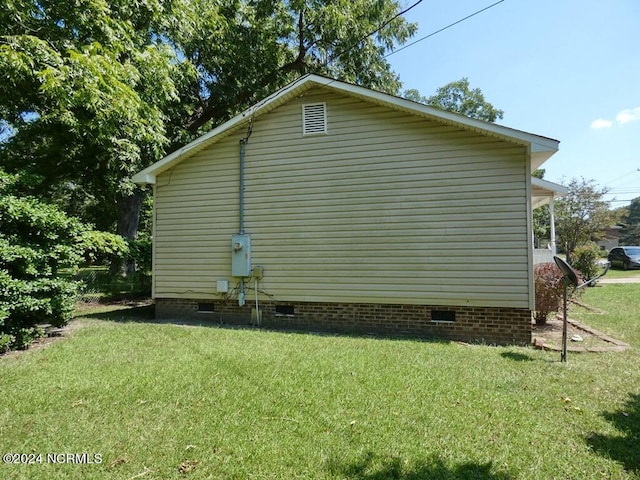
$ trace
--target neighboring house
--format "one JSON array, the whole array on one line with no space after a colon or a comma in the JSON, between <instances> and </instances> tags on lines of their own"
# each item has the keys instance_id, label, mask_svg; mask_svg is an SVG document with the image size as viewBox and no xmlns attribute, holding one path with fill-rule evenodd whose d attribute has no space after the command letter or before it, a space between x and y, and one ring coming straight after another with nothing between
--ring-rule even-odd
<instances>
[{"instance_id":1,"label":"neighboring house","mask_svg":"<svg viewBox=\"0 0 640 480\"><path fill-rule=\"evenodd\" d=\"M255 322L267 327L367 333L404 334L502 344L528 344L531 339L531 312L534 307L532 209L534 192L553 197L553 190L532 186L531 173L557 151L559 141L466 117L324 77L308 74L133 177L136 183L154 186L153 292L158 317L191 317L226 322Z\"/></svg>"},{"instance_id":2,"label":"neighboring house","mask_svg":"<svg viewBox=\"0 0 640 480\"><path fill-rule=\"evenodd\" d=\"M615 224L607 228L604 233L604 238L598 241L597 244L602 250L608 251L619 246L620 236L624 229L624 225L619 224Z\"/></svg>"}]
</instances>

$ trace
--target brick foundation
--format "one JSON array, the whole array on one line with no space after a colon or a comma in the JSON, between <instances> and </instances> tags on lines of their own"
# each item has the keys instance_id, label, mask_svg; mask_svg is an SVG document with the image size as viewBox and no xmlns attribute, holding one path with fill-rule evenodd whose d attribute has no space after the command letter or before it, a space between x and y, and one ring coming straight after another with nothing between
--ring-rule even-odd
<instances>
[{"instance_id":1,"label":"brick foundation","mask_svg":"<svg viewBox=\"0 0 640 480\"><path fill-rule=\"evenodd\" d=\"M260 306L261 312L261 326L265 328L347 333L394 335L427 338L438 338L471 342L504 345L527 345L531 343L531 312L527 309L482 307L466 307L405 305L302 303L286 303L262 302ZM158 318L193 319L224 324L252 324L252 304L239 307L237 303L212 300L182 299L156 299L156 314ZM436 318L443 312L455 312L455 321L432 321L432 310L437 311ZM293 306L295 315L283 315L276 313L276 306Z\"/></svg>"}]
</instances>

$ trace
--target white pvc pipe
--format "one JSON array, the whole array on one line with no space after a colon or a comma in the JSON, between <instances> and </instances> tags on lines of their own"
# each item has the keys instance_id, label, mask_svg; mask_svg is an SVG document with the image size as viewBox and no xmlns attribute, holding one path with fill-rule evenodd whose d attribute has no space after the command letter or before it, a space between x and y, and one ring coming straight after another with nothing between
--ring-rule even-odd
<instances>
[{"instance_id":1,"label":"white pvc pipe","mask_svg":"<svg viewBox=\"0 0 640 480\"><path fill-rule=\"evenodd\" d=\"M258 327L260 327L261 323L259 307L258 292L258 279L256 278L254 279L255 293L256 314L256 319Z\"/></svg>"}]
</instances>

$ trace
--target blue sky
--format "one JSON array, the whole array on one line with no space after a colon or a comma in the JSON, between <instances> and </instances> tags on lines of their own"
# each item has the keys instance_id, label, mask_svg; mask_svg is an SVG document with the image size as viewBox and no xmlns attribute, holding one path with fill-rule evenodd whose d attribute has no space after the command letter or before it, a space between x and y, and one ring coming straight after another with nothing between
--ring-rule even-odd
<instances>
[{"instance_id":1,"label":"blue sky","mask_svg":"<svg viewBox=\"0 0 640 480\"><path fill-rule=\"evenodd\" d=\"M496 123L559 140L561 149L545 163L545 179L559 183L575 177L585 177L611 189L612 208L627 205L632 198L640 197L640 0L504 0L493 7L467 20L388 57L393 69L399 74L405 89L415 88L427 97L446 83L468 77L472 88L480 88L489 102L504 111L504 118ZM410 21L418 22L419 30L412 42L492 4L498 0L424 0L404 16ZM416 0L401 0L405 9Z\"/></svg>"}]
</instances>

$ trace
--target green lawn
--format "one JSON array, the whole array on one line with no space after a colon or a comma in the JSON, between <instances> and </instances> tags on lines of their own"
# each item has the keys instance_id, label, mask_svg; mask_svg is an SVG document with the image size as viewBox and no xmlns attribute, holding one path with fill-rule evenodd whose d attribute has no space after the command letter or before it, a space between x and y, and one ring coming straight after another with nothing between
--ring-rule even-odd
<instances>
[{"instance_id":1,"label":"green lawn","mask_svg":"<svg viewBox=\"0 0 640 480\"><path fill-rule=\"evenodd\" d=\"M576 308L571 316L632 344L625 353L570 354L568 364L559 363L559 353L516 347L491 347L457 343L301 334L154 323L134 310L87 314L83 326L66 339L36 350L0 358L0 435L2 452L42 454L42 463L27 465L0 465L0 478L33 479L79 478L106 479L406 479L640 479L640 285L604 285L587 290L582 300L609 313L598 315ZM101 464L47 464L46 453L101 454Z\"/></svg>"}]
</instances>

